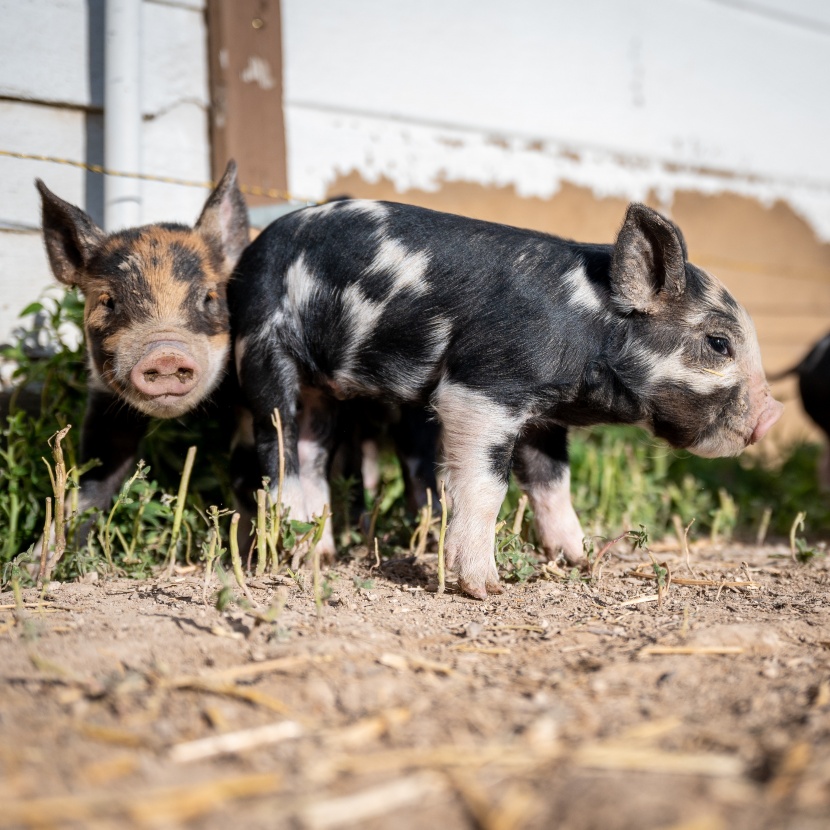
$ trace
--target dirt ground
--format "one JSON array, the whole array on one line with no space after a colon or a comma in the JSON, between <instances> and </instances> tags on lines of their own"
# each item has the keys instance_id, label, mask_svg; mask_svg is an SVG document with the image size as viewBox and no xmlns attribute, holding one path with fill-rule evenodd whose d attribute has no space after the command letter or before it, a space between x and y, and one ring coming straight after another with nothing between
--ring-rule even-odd
<instances>
[{"instance_id":1,"label":"dirt ground","mask_svg":"<svg viewBox=\"0 0 830 830\"><path fill-rule=\"evenodd\" d=\"M203 575L198 570L147 582L116 580L50 585L43 601L35 590L24 591L22 609L11 593L0 594L0 827L167 828L508 828L731 830L830 827L830 570L826 559L796 565L786 547L693 549L690 574L679 552L654 553L671 569L672 580L657 603L655 581L625 575L635 569L654 574L648 555L619 544L595 584L553 578L506 586L504 595L479 602L452 591L435 594L436 556L385 562L354 560L326 571L328 602L318 610L310 576L250 579L255 608L232 603L221 613L214 608L215 585L203 603Z\"/></svg>"}]
</instances>

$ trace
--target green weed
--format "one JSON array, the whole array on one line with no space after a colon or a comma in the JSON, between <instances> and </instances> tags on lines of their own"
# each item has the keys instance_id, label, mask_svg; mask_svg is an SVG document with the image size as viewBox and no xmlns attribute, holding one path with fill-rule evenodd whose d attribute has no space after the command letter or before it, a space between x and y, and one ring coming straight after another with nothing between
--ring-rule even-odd
<instances>
[{"instance_id":1,"label":"green weed","mask_svg":"<svg viewBox=\"0 0 830 830\"><path fill-rule=\"evenodd\" d=\"M536 574L538 559L534 554L536 549L530 544L524 541L519 534L506 533L497 535L495 556L497 565L503 577L509 581L524 582Z\"/></svg>"}]
</instances>

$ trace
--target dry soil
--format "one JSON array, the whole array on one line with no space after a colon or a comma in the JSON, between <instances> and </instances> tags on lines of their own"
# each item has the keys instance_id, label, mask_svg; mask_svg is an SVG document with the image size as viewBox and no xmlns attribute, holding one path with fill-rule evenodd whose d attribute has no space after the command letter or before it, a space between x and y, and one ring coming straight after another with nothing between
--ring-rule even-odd
<instances>
[{"instance_id":1,"label":"dry soil","mask_svg":"<svg viewBox=\"0 0 830 830\"><path fill-rule=\"evenodd\" d=\"M198 569L146 582L110 579L50 586L43 597L35 589L0 595L0 827L167 828L507 828L731 830L774 828L817 830L830 826L830 611L827 560L797 565L783 546L693 549L689 569L678 551L653 554L671 570L672 580L658 600L656 582L626 574L654 572L648 555L619 544L594 583L555 577L506 586L504 595L479 602L452 591L435 593L436 556L374 564L370 557L339 564L325 573L328 602L316 604L311 573L249 580L255 607L234 601L220 613Z\"/></svg>"}]
</instances>

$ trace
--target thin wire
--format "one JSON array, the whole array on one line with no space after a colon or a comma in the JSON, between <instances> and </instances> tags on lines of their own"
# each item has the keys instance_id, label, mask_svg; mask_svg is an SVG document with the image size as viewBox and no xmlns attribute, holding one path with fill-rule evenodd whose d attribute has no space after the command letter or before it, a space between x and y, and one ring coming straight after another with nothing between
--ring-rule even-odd
<instances>
[{"instance_id":1,"label":"thin wire","mask_svg":"<svg viewBox=\"0 0 830 830\"><path fill-rule=\"evenodd\" d=\"M205 189L212 189L218 183L210 181L196 181L179 178L140 173L134 173L112 170L96 164L92 164L76 160L30 153L26 153L0 149L0 156L28 160L32 160L64 165L86 170L97 174L157 182L168 184ZM265 197L280 201L299 202L310 204L319 204L316 200L308 199L295 196L288 191L254 185L240 185L240 191L246 194Z\"/></svg>"}]
</instances>

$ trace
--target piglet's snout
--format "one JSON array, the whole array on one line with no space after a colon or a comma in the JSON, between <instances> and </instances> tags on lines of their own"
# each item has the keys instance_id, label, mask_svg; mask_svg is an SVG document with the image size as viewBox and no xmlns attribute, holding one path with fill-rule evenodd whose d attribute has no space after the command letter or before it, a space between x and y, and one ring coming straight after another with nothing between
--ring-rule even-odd
<instances>
[{"instance_id":1,"label":"piglet's snout","mask_svg":"<svg viewBox=\"0 0 830 830\"><path fill-rule=\"evenodd\" d=\"M144 355L133 368L130 375L131 382L140 393L149 397L172 396L184 396L196 387L199 377L199 369L197 364L187 352L183 343L175 341L157 341L149 345Z\"/></svg>"},{"instance_id":2,"label":"piglet's snout","mask_svg":"<svg viewBox=\"0 0 830 830\"><path fill-rule=\"evenodd\" d=\"M761 440L771 428L779 419L783 411L783 404L777 401L768 394L765 404L758 421L752 432L749 443L754 444Z\"/></svg>"}]
</instances>

